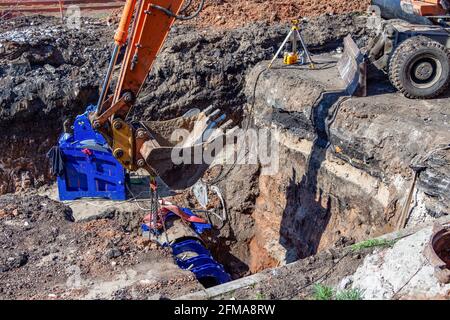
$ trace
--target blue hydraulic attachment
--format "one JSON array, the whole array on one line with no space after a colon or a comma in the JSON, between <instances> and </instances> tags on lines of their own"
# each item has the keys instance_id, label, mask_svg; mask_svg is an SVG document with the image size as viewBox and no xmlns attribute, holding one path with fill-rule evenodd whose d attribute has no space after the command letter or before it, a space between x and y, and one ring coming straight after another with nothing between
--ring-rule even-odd
<instances>
[{"instance_id":1,"label":"blue hydraulic attachment","mask_svg":"<svg viewBox=\"0 0 450 320\"><path fill-rule=\"evenodd\" d=\"M77 116L73 125L73 133L63 133L59 139L59 147L61 155L63 168L62 172L57 179L60 200L73 200L83 198L101 198L113 200L126 200L126 173L124 168L114 157L103 136L92 128L87 114L95 108L95 106L89 106L84 114Z\"/></svg>"}]
</instances>

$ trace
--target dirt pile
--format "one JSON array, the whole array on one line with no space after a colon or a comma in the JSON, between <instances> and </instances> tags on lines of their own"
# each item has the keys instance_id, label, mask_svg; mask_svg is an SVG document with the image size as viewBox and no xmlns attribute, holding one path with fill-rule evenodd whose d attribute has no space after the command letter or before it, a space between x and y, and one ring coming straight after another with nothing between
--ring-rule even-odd
<instances>
[{"instance_id":1,"label":"dirt pile","mask_svg":"<svg viewBox=\"0 0 450 320\"><path fill-rule=\"evenodd\" d=\"M280 1L270 0L266 1L258 0L239 0L235 1L219 0L207 0L204 9L198 17L191 21L183 22L185 24L203 28L213 27L215 28L228 29L246 26L256 22L270 23L289 22L293 19L297 19L301 17L315 17L326 14L332 15L356 12L365 12L370 4L370 0L361 1L357 0L346 1L342 0L314 0L296 1L288 0ZM122 11L118 9L109 13L107 20L110 23L118 23ZM195 0L190 10L186 12L187 15L191 14L197 7L199 0Z\"/></svg>"},{"instance_id":2,"label":"dirt pile","mask_svg":"<svg viewBox=\"0 0 450 320\"><path fill-rule=\"evenodd\" d=\"M147 298L156 294L171 295L182 289L187 291L200 288L191 273L181 271L174 263L170 252L160 249L144 240L136 234L125 232L123 226L116 220L102 219L86 222L74 223L70 207L44 197L34 196L17 196L7 195L0 198L0 299L69 299L89 297L110 299L119 298ZM151 265L159 266L149 278L144 275L152 269ZM127 282L122 280L124 274L128 274ZM133 295L123 295L128 291L133 291ZM170 270L171 274L164 274L165 270Z\"/></svg>"},{"instance_id":3,"label":"dirt pile","mask_svg":"<svg viewBox=\"0 0 450 320\"><path fill-rule=\"evenodd\" d=\"M353 12L365 12L370 2L369 0L362 1L358 0L345 1L343 0L313 0L297 1L287 0L281 1L271 0L267 1L255 0L250 1L244 0L233 1L231 0L211 0L206 2L205 7L200 16L191 23L197 26L205 27L214 26L224 28L233 28L247 25L254 22L268 22L272 23L281 22L285 22L302 17L313 17L328 14L332 15ZM198 0L193 2L198 4Z\"/></svg>"}]
</instances>

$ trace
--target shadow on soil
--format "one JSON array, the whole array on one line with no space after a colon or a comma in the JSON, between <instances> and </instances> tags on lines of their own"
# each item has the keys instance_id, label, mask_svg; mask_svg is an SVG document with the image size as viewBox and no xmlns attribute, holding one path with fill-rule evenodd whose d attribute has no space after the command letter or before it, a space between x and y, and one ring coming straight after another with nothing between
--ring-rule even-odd
<instances>
[{"instance_id":1,"label":"shadow on soil","mask_svg":"<svg viewBox=\"0 0 450 320\"><path fill-rule=\"evenodd\" d=\"M330 136L329 129L333 123L342 103L349 97L345 91L324 92L321 98L312 109L310 120L313 126L316 138L313 143L311 153L306 162L305 174L298 182L298 172L294 171L286 192L287 202L283 214L280 232L281 239L280 243L287 251L285 259L289 263L317 253L319 244L330 220L332 204L329 196L325 196L323 191L319 186L318 179L319 171L326 158L326 152L330 145ZM368 79L368 97L395 92L387 79ZM377 86L372 84L377 80Z\"/></svg>"},{"instance_id":2,"label":"shadow on soil","mask_svg":"<svg viewBox=\"0 0 450 320\"><path fill-rule=\"evenodd\" d=\"M328 128L333 122L341 104L342 99L345 99L346 92L325 92L321 99L312 110L311 121L313 124L316 136L310 155L306 162L306 173L298 182L298 172L294 171L286 192L287 202L283 214L280 231L281 238L280 243L286 250L286 262L290 263L302 258L312 255L316 253L323 233L326 229L330 219L331 213L331 198L324 196L323 190L320 189L318 181L319 170L326 157L326 152L330 144L329 133Z\"/></svg>"}]
</instances>

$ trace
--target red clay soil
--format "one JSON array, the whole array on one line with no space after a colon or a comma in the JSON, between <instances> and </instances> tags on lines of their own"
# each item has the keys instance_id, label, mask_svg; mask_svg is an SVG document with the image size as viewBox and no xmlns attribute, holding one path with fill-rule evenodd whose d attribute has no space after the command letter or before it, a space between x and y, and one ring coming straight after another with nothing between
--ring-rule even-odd
<instances>
[{"instance_id":1,"label":"red clay soil","mask_svg":"<svg viewBox=\"0 0 450 320\"><path fill-rule=\"evenodd\" d=\"M352 12L365 12L371 0L268 0L207 0L204 10L201 14L195 21L195 25L202 27L215 26L219 26L225 28L232 28L242 26L255 21L270 22L284 22L289 21L295 18L316 16L326 14L338 14ZM193 1L198 4L199 0Z\"/></svg>"},{"instance_id":2,"label":"red clay soil","mask_svg":"<svg viewBox=\"0 0 450 320\"><path fill-rule=\"evenodd\" d=\"M241 27L250 23L259 21L272 23L277 22L287 22L293 19L304 17L312 17L327 14L339 14L351 12L365 12L371 0L207 0L203 11L197 19L184 23L204 28L209 27L232 28ZM117 9L107 9L97 10L95 14L98 15L100 11L108 15L107 21L110 23L118 23L123 9L119 8ZM186 14L192 13L197 7L200 0L193 0L193 4ZM0 17L7 18L9 17L0 11ZM89 12L84 11L82 15L89 15Z\"/></svg>"}]
</instances>

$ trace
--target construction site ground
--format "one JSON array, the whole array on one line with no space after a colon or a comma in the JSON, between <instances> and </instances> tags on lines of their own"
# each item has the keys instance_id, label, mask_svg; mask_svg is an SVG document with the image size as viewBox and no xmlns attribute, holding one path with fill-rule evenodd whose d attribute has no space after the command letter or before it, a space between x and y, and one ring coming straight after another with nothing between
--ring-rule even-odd
<instances>
[{"instance_id":1,"label":"construction site ground","mask_svg":"<svg viewBox=\"0 0 450 320\"><path fill-rule=\"evenodd\" d=\"M437 147L450 141L448 95L425 101L411 100L394 91L386 78L369 81L369 97L348 97L336 69L343 37L351 34L359 46L365 46L372 32L367 26L364 1L335 1L293 1L209 1L203 16L193 23L175 25L153 69L130 117L141 120L169 119L195 108L203 109L211 105L229 110L237 121L254 119L254 128L271 131L279 146L276 173L265 174L265 163L233 166L226 179L218 183L227 204L228 222L209 239L208 248L236 281L205 290L192 274L177 267L170 252L142 238L139 233L139 226L148 209L146 200L130 193L130 200L121 203L88 199L64 203L58 202L54 177L50 174L46 153L57 141L63 121L83 112L88 104L95 103L109 56L116 22L115 16L83 18L81 30L68 29L55 17L32 16L4 20L0 32L0 147L3 151L0 159L0 299L290 299L314 299L317 283L332 288L335 293L356 290L363 299L449 299L450 287L439 283L423 252L431 237L433 223L447 224L450 210L450 152ZM317 63L315 71L306 66L284 67L278 62L272 70L263 71L289 30L288 19L308 15L302 31ZM413 180L410 165L417 162L427 166L418 178L406 231L396 232L402 209ZM167 190L166 198L182 206L198 207L192 192L188 190L176 195ZM358 246L353 245L384 235L384 241ZM208 171L207 180L230 167ZM115 70L113 86L119 73Z\"/></svg>"}]
</instances>

